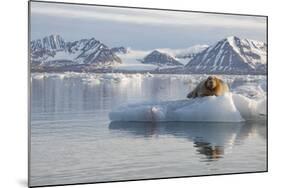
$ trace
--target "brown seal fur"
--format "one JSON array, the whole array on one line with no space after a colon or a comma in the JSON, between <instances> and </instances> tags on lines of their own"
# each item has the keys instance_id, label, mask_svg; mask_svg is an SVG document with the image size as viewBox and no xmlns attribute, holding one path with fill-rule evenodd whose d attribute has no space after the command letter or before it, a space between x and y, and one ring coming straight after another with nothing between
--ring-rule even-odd
<instances>
[{"instance_id":1,"label":"brown seal fur","mask_svg":"<svg viewBox=\"0 0 281 188\"><path fill-rule=\"evenodd\" d=\"M209 76L208 78L200 82L194 90L187 95L187 98L192 98L208 96L220 96L229 91L229 88L227 84L223 81L215 76Z\"/></svg>"}]
</instances>

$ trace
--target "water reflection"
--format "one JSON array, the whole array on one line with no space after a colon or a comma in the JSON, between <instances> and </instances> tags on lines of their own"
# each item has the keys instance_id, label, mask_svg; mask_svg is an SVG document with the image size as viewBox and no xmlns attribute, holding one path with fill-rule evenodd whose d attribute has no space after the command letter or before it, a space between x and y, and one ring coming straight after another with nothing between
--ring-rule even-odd
<instances>
[{"instance_id":1,"label":"water reflection","mask_svg":"<svg viewBox=\"0 0 281 188\"><path fill-rule=\"evenodd\" d=\"M224 153L224 147L222 146L213 146L209 143L205 142L196 142L195 140L194 144L194 148L195 146L197 152L201 154L206 156L208 162L209 161L216 159L222 158L222 157Z\"/></svg>"},{"instance_id":2,"label":"water reflection","mask_svg":"<svg viewBox=\"0 0 281 188\"><path fill-rule=\"evenodd\" d=\"M149 122L151 123L143 122L112 122L108 125L110 130L116 133L130 134L132 136L138 137L171 136L178 138L183 138L188 140L188 142L192 142L196 153L204 157L204 161L216 160L223 157L226 149L231 150L234 145L239 144L243 144L243 140L247 139L251 135L257 133L263 137L265 134L266 129L263 122L221 123L199 123L195 122L191 123L187 122Z\"/></svg>"},{"instance_id":3,"label":"water reflection","mask_svg":"<svg viewBox=\"0 0 281 188\"><path fill-rule=\"evenodd\" d=\"M176 82L172 84L169 78L143 78L132 75L128 75L128 78L119 82L108 79L103 79L97 83L93 84L91 79L87 80L81 74L81 77L66 77L62 78L50 76L42 79L32 79L32 95L31 93L32 101L32 112L36 113L41 112L54 112L71 111L100 110L111 109L124 103L154 100L164 100L175 99L185 97L186 93L186 88L182 89L176 89L178 88L182 88L182 82Z\"/></svg>"}]
</instances>

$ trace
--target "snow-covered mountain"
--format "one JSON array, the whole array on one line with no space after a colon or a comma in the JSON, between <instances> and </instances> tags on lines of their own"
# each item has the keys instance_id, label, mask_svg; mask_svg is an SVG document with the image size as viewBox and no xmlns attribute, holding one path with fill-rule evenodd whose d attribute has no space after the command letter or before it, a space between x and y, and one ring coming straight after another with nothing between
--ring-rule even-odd
<instances>
[{"instance_id":1,"label":"snow-covered mountain","mask_svg":"<svg viewBox=\"0 0 281 188\"><path fill-rule=\"evenodd\" d=\"M157 50L154 50L142 59L141 62L144 64L152 64L160 66L182 66L182 64L173 57L166 53L161 52Z\"/></svg>"},{"instance_id":2,"label":"snow-covered mountain","mask_svg":"<svg viewBox=\"0 0 281 188\"><path fill-rule=\"evenodd\" d=\"M122 53L123 50L117 50L121 52L116 54L122 59L122 64L117 65L117 66L113 68L117 71L122 72L165 72L165 70L168 74L170 70L172 74L175 73L175 69L179 69L179 71L183 72L183 65L187 64L191 58L209 46L207 45L197 45L186 48L180 48L176 49L168 48L159 48L151 50L144 50L126 49L126 53Z\"/></svg>"},{"instance_id":3,"label":"snow-covered mountain","mask_svg":"<svg viewBox=\"0 0 281 188\"><path fill-rule=\"evenodd\" d=\"M129 53L129 50L127 48L123 47L113 47L115 48L111 48L111 51L115 53L125 54Z\"/></svg>"},{"instance_id":4,"label":"snow-covered mountain","mask_svg":"<svg viewBox=\"0 0 281 188\"><path fill-rule=\"evenodd\" d=\"M31 71L39 71L45 72L54 71L80 71L109 72L113 71L126 72L141 72L170 73L194 73L199 74L203 73L212 74L266 74L267 66L267 44L263 42L246 39L241 39L234 36L223 39L211 46L205 45L196 45L188 48L178 49L162 48L146 51L129 49L121 46L110 48L95 38L76 40L78 41L65 41L60 35L51 35L40 39L34 40L30 42L31 60Z\"/></svg>"},{"instance_id":5,"label":"snow-covered mountain","mask_svg":"<svg viewBox=\"0 0 281 188\"><path fill-rule=\"evenodd\" d=\"M66 44L62 37L58 35L49 35L51 36L47 36L42 39L39 39L31 41L31 51L35 51L40 49L51 50L57 50L64 49Z\"/></svg>"},{"instance_id":6,"label":"snow-covered mountain","mask_svg":"<svg viewBox=\"0 0 281 188\"><path fill-rule=\"evenodd\" d=\"M241 39L235 36L231 36L222 40L211 46L199 53L193 58L190 61L185 67L185 72L194 73L208 73L241 74L265 74L266 70L267 62L266 63L267 44L263 42L253 40L245 39Z\"/></svg>"},{"instance_id":7,"label":"snow-covered mountain","mask_svg":"<svg viewBox=\"0 0 281 188\"><path fill-rule=\"evenodd\" d=\"M72 42L66 42L58 35L50 35L50 36L35 40L31 42L31 64L32 70L40 70L44 71L53 70L82 70L101 69L108 68L117 64L122 63L122 60L115 53L126 53L126 49L123 47L114 48L110 48L95 38L85 39L80 40Z\"/></svg>"}]
</instances>

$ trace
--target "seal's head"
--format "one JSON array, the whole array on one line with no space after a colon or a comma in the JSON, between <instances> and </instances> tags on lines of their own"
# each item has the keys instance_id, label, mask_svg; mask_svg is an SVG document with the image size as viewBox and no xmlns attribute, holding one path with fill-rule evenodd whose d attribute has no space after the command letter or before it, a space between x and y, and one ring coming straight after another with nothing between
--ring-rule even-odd
<instances>
[{"instance_id":1,"label":"seal's head","mask_svg":"<svg viewBox=\"0 0 281 188\"><path fill-rule=\"evenodd\" d=\"M217 86L217 78L214 76L210 76L206 79L205 84L206 88L210 89L211 90L215 89Z\"/></svg>"}]
</instances>

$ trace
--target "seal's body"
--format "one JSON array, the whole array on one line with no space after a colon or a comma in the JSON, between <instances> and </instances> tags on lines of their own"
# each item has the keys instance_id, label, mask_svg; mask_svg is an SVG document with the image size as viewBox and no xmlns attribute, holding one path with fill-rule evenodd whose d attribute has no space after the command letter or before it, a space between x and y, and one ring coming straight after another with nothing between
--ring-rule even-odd
<instances>
[{"instance_id":1,"label":"seal's body","mask_svg":"<svg viewBox=\"0 0 281 188\"><path fill-rule=\"evenodd\" d=\"M200 82L194 90L187 95L187 98L192 98L208 96L220 96L229 91L229 88L227 84L223 81L215 76L209 76L208 78Z\"/></svg>"}]
</instances>

